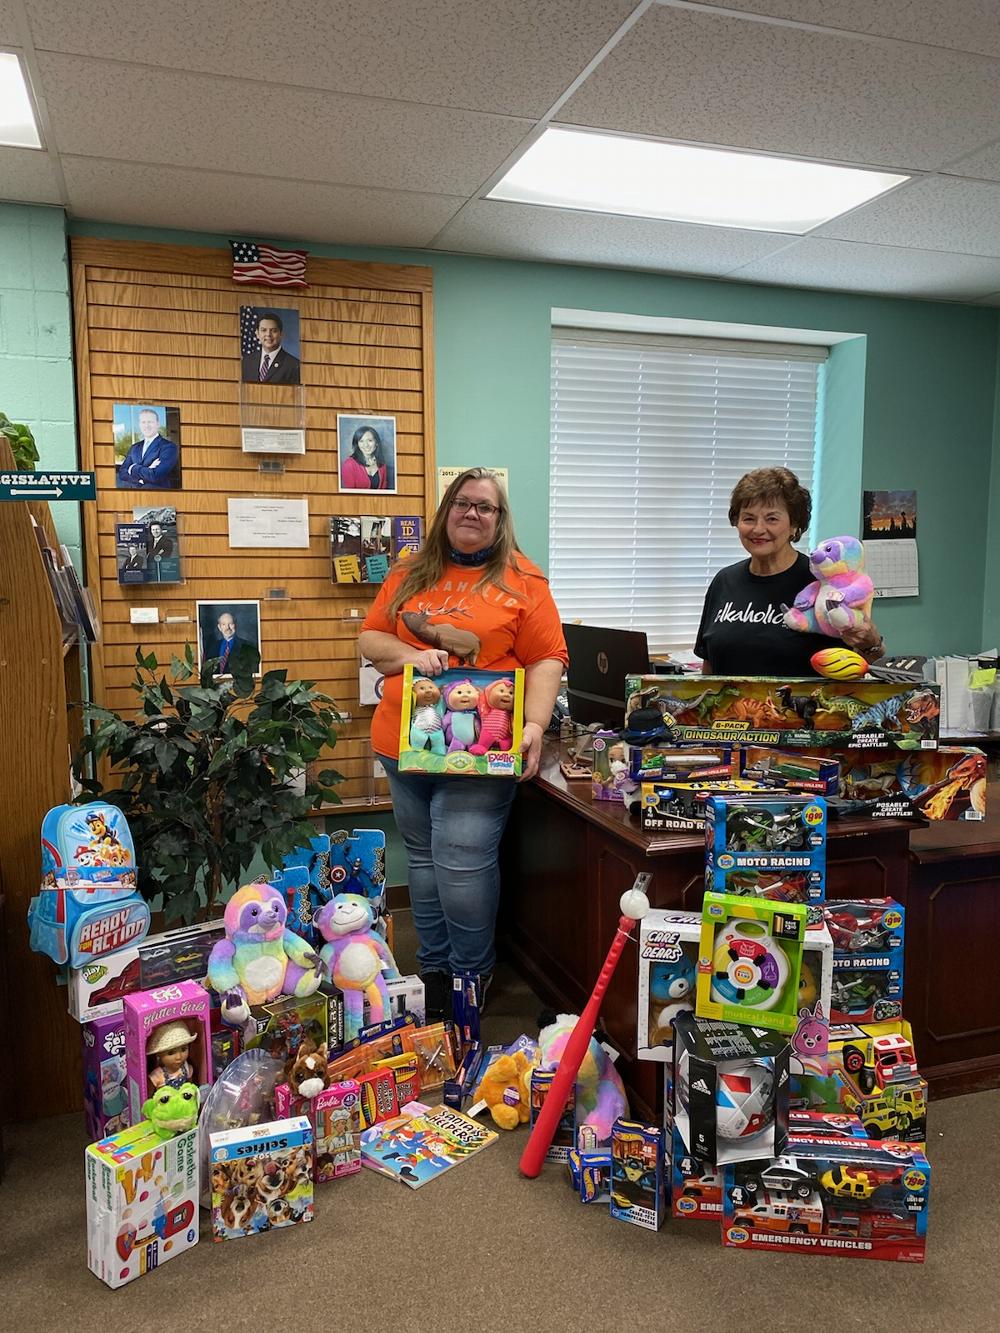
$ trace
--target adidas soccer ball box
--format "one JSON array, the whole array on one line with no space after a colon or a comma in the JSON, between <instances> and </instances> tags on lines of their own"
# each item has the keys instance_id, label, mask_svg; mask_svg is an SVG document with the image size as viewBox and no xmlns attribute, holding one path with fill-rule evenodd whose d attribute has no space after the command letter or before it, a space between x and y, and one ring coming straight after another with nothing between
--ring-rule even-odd
<instances>
[{"instance_id":1,"label":"adidas soccer ball box","mask_svg":"<svg viewBox=\"0 0 1000 1333\"><path fill-rule=\"evenodd\" d=\"M788 1135L789 1047L786 1038L759 1027L697 1018L684 1012L675 1019L674 1068L671 1109L679 1136L690 1156L713 1166L777 1156L783 1151Z\"/></svg>"}]
</instances>

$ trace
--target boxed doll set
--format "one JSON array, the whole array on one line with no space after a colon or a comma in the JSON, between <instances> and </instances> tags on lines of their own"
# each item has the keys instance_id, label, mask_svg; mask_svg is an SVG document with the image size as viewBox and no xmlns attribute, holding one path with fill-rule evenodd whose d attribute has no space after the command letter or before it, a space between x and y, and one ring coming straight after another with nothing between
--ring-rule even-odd
<instances>
[{"instance_id":1,"label":"boxed doll set","mask_svg":"<svg viewBox=\"0 0 1000 1333\"><path fill-rule=\"evenodd\" d=\"M502 672L485 671L474 668L453 668L432 679L415 674L411 663L404 666L399 755L399 771L483 777L518 777L521 773L521 746L524 704L524 668Z\"/></svg>"}]
</instances>

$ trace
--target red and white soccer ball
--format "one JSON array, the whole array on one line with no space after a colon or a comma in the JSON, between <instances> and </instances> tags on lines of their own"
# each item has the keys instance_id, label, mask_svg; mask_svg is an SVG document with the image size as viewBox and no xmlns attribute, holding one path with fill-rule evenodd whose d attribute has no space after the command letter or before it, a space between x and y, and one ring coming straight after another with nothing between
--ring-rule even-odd
<instances>
[{"instance_id":1,"label":"red and white soccer ball","mask_svg":"<svg viewBox=\"0 0 1000 1333\"><path fill-rule=\"evenodd\" d=\"M717 1136L735 1141L755 1135L767 1127L773 1116L773 1069L766 1063L750 1060L729 1062L718 1070L716 1088Z\"/></svg>"}]
</instances>

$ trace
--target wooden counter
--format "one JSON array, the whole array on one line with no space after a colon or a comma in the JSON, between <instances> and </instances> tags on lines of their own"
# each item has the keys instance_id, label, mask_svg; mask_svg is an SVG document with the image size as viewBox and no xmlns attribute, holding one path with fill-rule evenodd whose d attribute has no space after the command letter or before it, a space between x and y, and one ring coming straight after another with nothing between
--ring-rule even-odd
<instances>
[{"instance_id":1,"label":"wooden counter","mask_svg":"<svg viewBox=\"0 0 1000 1333\"><path fill-rule=\"evenodd\" d=\"M581 1012L598 974L620 914L619 898L641 870L653 873L650 900L654 907L700 911L704 884L704 841L700 836L674 833L644 834L619 804L592 801L589 782L567 782L558 768L558 746L548 744L538 779L520 787L502 849L504 882L499 933L515 963L546 1002L565 1012ZM901 821L835 820L828 841L827 895L832 898L891 896L907 904L910 825ZM652 1114L659 1104L658 1087L663 1065L635 1060L637 945L628 943L603 1005L603 1023L614 1045L623 1053L618 1065L638 1113Z\"/></svg>"}]
</instances>

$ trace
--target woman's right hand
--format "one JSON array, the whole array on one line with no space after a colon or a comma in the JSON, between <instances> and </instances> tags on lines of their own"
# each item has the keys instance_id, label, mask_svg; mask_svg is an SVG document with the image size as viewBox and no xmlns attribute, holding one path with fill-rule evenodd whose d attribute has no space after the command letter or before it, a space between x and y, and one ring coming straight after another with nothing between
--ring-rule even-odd
<instances>
[{"instance_id":1,"label":"woman's right hand","mask_svg":"<svg viewBox=\"0 0 1000 1333\"><path fill-rule=\"evenodd\" d=\"M448 669L448 654L445 650L437 649L426 649L415 654L412 661L415 671L426 677L438 676Z\"/></svg>"}]
</instances>

